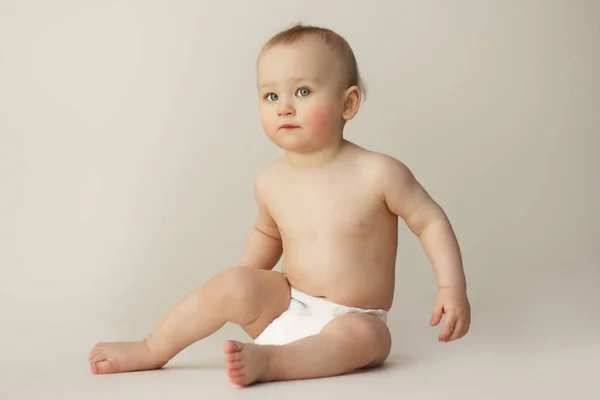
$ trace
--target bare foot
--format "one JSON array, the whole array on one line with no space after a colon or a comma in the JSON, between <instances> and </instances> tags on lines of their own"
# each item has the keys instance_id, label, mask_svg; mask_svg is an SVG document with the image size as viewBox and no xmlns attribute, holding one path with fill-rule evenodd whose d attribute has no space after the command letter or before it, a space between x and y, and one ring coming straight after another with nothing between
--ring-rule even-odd
<instances>
[{"instance_id":1,"label":"bare foot","mask_svg":"<svg viewBox=\"0 0 600 400\"><path fill-rule=\"evenodd\" d=\"M268 380L268 371L269 359L266 346L243 343L230 340L224 343L224 353L227 364L227 373L232 383L240 387L248 386L254 382Z\"/></svg>"},{"instance_id":2,"label":"bare foot","mask_svg":"<svg viewBox=\"0 0 600 400\"><path fill-rule=\"evenodd\" d=\"M124 342L98 343L92 350L89 358L91 371L95 374L106 374L124 372L145 370L162 368L167 362L159 360L152 353L144 340L137 342Z\"/></svg>"}]
</instances>

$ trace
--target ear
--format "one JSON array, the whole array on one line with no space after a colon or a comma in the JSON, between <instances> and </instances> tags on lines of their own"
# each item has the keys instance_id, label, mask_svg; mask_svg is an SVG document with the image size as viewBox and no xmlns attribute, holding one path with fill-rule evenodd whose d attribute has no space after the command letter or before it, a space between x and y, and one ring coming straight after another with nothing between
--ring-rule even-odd
<instances>
[{"instance_id":1,"label":"ear","mask_svg":"<svg viewBox=\"0 0 600 400\"><path fill-rule=\"evenodd\" d=\"M342 116L344 120L348 121L355 117L359 109L361 101L361 92L358 86L352 86L346 90L344 94L344 107Z\"/></svg>"}]
</instances>

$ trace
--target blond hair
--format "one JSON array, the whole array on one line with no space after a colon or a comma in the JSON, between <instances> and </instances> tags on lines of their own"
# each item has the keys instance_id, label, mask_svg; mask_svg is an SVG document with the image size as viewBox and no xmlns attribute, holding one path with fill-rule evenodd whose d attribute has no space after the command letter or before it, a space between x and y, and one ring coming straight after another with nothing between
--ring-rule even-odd
<instances>
[{"instance_id":1,"label":"blond hair","mask_svg":"<svg viewBox=\"0 0 600 400\"><path fill-rule=\"evenodd\" d=\"M338 56L345 74L347 88L353 86L357 86L365 97L366 95L366 89L359 72L357 62L353 51L348 42L339 34L329 29L315 26L296 24L290 28L283 30L275 35L264 45L263 50L264 51L276 45L294 43L305 37L313 37L321 41L326 45Z\"/></svg>"}]
</instances>

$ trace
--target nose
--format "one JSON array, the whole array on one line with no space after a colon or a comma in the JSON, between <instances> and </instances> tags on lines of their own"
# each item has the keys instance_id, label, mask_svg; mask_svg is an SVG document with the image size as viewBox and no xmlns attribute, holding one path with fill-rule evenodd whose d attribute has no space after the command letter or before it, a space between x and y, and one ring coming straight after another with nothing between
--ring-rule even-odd
<instances>
[{"instance_id":1,"label":"nose","mask_svg":"<svg viewBox=\"0 0 600 400\"><path fill-rule=\"evenodd\" d=\"M295 110L290 100L281 98L278 104L278 109L277 107L278 116L294 116L295 114Z\"/></svg>"}]
</instances>

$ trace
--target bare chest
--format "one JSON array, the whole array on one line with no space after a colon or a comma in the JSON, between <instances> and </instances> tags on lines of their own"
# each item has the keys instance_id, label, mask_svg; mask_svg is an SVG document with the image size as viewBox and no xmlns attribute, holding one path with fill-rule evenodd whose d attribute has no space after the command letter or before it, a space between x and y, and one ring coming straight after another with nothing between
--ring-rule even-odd
<instances>
[{"instance_id":1,"label":"bare chest","mask_svg":"<svg viewBox=\"0 0 600 400\"><path fill-rule=\"evenodd\" d=\"M381 219L385 217L386 209L382 200L378 199L374 193L351 185L343 186L330 186L325 185L314 187L292 186L274 196L271 202L270 209L284 239L298 239L309 238L316 239L341 235L360 236L372 233L380 224Z\"/></svg>"}]
</instances>

